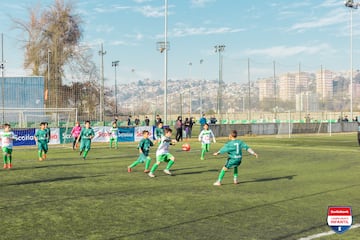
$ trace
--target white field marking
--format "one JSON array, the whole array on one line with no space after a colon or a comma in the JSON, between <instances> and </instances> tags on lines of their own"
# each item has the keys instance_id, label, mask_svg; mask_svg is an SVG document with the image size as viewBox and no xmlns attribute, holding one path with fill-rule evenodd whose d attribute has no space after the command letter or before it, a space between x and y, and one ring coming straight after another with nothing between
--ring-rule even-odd
<instances>
[{"instance_id":1,"label":"white field marking","mask_svg":"<svg viewBox=\"0 0 360 240\"><path fill-rule=\"evenodd\" d=\"M359 152L359 148L347 149L341 149L332 147L326 147L322 148L318 147L313 147L295 146L287 146L289 145L284 146L278 145L279 146L274 145L262 146L254 144L252 144L252 145L255 150L255 147L268 148L280 148L297 149L303 149L312 150L327 151L331 150L333 152Z\"/></svg>"},{"instance_id":2,"label":"white field marking","mask_svg":"<svg viewBox=\"0 0 360 240\"><path fill-rule=\"evenodd\" d=\"M333 231L327 231L329 232L325 232L313 235L306 237L298 239L301 240L309 240L316 239L322 237L332 235L336 233ZM352 225L349 230L353 229L358 228L360 227L360 224L354 224L356 225Z\"/></svg>"}]
</instances>

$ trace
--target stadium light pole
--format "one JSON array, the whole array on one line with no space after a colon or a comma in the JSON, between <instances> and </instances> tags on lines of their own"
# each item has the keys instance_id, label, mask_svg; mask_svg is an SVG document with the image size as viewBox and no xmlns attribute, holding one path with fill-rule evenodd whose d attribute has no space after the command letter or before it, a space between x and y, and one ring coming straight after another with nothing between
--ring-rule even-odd
<instances>
[{"instance_id":1,"label":"stadium light pole","mask_svg":"<svg viewBox=\"0 0 360 240\"><path fill-rule=\"evenodd\" d=\"M167 123L167 88L168 68L168 56L169 44L167 38L168 25L167 21L168 15L168 1L164 0L164 41L162 42L157 42L157 49L158 49L160 53L164 53L164 117L163 121L165 126Z\"/></svg>"},{"instance_id":2,"label":"stadium light pole","mask_svg":"<svg viewBox=\"0 0 360 240\"><path fill-rule=\"evenodd\" d=\"M216 45L215 47L214 45L215 51L216 53L217 51L219 58L219 71L218 84L217 101L217 114L220 114L221 109L220 105L221 91L222 73L222 53L225 49L225 45Z\"/></svg>"},{"instance_id":3,"label":"stadium light pole","mask_svg":"<svg viewBox=\"0 0 360 240\"><path fill-rule=\"evenodd\" d=\"M112 62L112 67L114 67L115 81L115 87L114 91L115 101L115 114L117 117L118 111L118 104L117 89L117 71L116 71L118 64L119 66L119 61L117 60Z\"/></svg>"},{"instance_id":4,"label":"stadium light pole","mask_svg":"<svg viewBox=\"0 0 360 240\"><path fill-rule=\"evenodd\" d=\"M203 103L202 94L203 87L202 83L202 80L200 80L200 116L202 115L203 111L203 106L202 101ZM204 60L202 59L200 59L200 65L203 65ZM205 81L205 77L203 76L203 77ZM203 72L203 68L202 71ZM205 75L203 74L201 75Z\"/></svg>"},{"instance_id":5,"label":"stadium light pole","mask_svg":"<svg viewBox=\"0 0 360 240\"><path fill-rule=\"evenodd\" d=\"M353 118L353 40L352 19L353 9L357 9L360 4L360 3L356 3L352 0L346 0L344 5L350 9L350 116L352 120Z\"/></svg>"},{"instance_id":6,"label":"stadium light pole","mask_svg":"<svg viewBox=\"0 0 360 240\"><path fill-rule=\"evenodd\" d=\"M1 62L0 66L2 82L2 119L3 125L5 122L5 100L4 93L5 95L4 83L5 79L4 78L5 65L4 56L3 37L3 33L1 33Z\"/></svg>"},{"instance_id":7,"label":"stadium light pole","mask_svg":"<svg viewBox=\"0 0 360 240\"><path fill-rule=\"evenodd\" d=\"M191 80L192 76L190 75L192 75L191 70L192 66L192 62L190 62L188 63L189 69L189 118L191 117L192 111L192 103L191 88L192 87Z\"/></svg>"},{"instance_id":8,"label":"stadium light pole","mask_svg":"<svg viewBox=\"0 0 360 240\"><path fill-rule=\"evenodd\" d=\"M101 57L101 80L100 97L100 122L104 121L103 120L104 104L104 61L103 57L106 53L107 52L103 50L103 45L101 42L101 48L98 53Z\"/></svg>"},{"instance_id":9,"label":"stadium light pole","mask_svg":"<svg viewBox=\"0 0 360 240\"><path fill-rule=\"evenodd\" d=\"M52 50L48 49L47 60L47 72L48 70L47 77L47 87L46 91L47 97L46 95L46 100L48 104L47 107L50 107L50 61L51 51ZM46 104L45 105L46 107Z\"/></svg>"}]
</instances>

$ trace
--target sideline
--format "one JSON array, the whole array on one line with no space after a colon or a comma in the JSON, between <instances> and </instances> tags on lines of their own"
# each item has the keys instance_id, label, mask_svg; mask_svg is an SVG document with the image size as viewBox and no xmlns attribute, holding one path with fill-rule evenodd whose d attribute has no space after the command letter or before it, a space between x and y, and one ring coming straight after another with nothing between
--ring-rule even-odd
<instances>
[{"instance_id":1,"label":"sideline","mask_svg":"<svg viewBox=\"0 0 360 240\"><path fill-rule=\"evenodd\" d=\"M299 240L310 240L322 237L332 235L336 233L333 231L327 231L329 232L325 232L317 234L302 238L298 239ZM354 224L356 225L352 225L349 230L353 229L358 228L360 227L360 224Z\"/></svg>"}]
</instances>

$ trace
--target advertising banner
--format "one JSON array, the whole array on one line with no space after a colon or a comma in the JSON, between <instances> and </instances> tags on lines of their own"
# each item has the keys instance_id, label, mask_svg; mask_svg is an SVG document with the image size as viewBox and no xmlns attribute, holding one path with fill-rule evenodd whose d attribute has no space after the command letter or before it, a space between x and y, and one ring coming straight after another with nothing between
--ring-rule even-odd
<instances>
[{"instance_id":1,"label":"advertising banner","mask_svg":"<svg viewBox=\"0 0 360 240\"><path fill-rule=\"evenodd\" d=\"M50 128L50 136L51 134L50 140L48 144L50 145L53 144L60 144L60 129L58 128Z\"/></svg>"},{"instance_id":2,"label":"advertising banner","mask_svg":"<svg viewBox=\"0 0 360 240\"><path fill-rule=\"evenodd\" d=\"M100 127L93 127L94 133L95 131L95 136L92 140L92 142L108 142L110 137L110 127L102 126Z\"/></svg>"},{"instance_id":3,"label":"advertising banner","mask_svg":"<svg viewBox=\"0 0 360 240\"><path fill-rule=\"evenodd\" d=\"M74 140L75 139L71 136L71 132L72 128L60 128L60 143L66 143L64 144L68 143L72 143Z\"/></svg>"},{"instance_id":4,"label":"advertising banner","mask_svg":"<svg viewBox=\"0 0 360 240\"><path fill-rule=\"evenodd\" d=\"M133 140L138 141L140 141L142 138L142 132L145 130L149 131L149 139L152 139L153 135L153 127L151 126L138 126L140 127L135 127L135 139Z\"/></svg>"},{"instance_id":5,"label":"advertising banner","mask_svg":"<svg viewBox=\"0 0 360 240\"><path fill-rule=\"evenodd\" d=\"M134 128L119 128L119 134L118 141L121 142L134 142L135 137L134 136Z\"/></svg>"},{"instance_id":6,"label":"advertising banner","mask_svg":"<svg viewBox=\"0 0 360 240\"><path fill-rule=\"evenodd\" d=\"M25 146L36 145L36 143L34 139L35 131L34 127L30 129L14 129L13 131L16 136L17 134L17 138L14 142L14 146Z\"/></svg>"}]
</instances>

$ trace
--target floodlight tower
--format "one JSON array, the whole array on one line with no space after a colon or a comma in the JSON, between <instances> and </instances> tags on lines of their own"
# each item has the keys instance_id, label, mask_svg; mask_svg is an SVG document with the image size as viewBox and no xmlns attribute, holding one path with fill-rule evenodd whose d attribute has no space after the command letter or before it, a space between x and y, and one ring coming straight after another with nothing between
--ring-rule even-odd
<instances>
[{"instance_id":1,"label":"floodlight tower","mask_svg":"<svg viewBox=\"0 0 360 240\"><path fill-rule=\"evenodd\" d=\"M117 60L112 62L112 67L114 67L115 79L115 87L114 91L115 99L115 113L117 117L118 111L118 104L117 89L117 71L116 71L118 64L119 66L119 61Z\"/></svg>"},{"instance_id":2,"label":"floodlight tower","mask_svg":"<svg viewBox=\"0 0 360 240\"><path fill-rule=\"evenodd\" d=\"M352 19L353 9L357 9L360 4L360 3L356 3L352 0L346 0L344 4L345 4L346 8L347 6L350 10L350 118L353 119L353 39L352 34L353 36L352 25Z\"/></svg>"},{"instance_id":3,"label":"floodlight tower","mask_svg":"<svg viewBox=\"0 0 360 240\"><path fill-rule=\"evenodd\" d=\"M222 73L222 53L225 49L225 45L216 45L215 47L214 45L215 51L216 52L218 52L219 58L219 72L218 85L217 102L217 114L220 114L220 109L221 111L220 105L221 99L220 101L221 95L221 91Z\"/></svg>"},{"instance_id":4,"label":"floodlight tower","mask_svg":"<svg viewBox=\"0 0 360 240\"><path fill-rule=\"evenodd\" d=\"M100 97L100 121L103 121L104 113L104 58L103 60L105 53L106 55L106 51L103 50L103 45L101 42L101 48L98 52L101 58L100 57L101 63L101 80Z\"/></svg>"}]
</instances>

